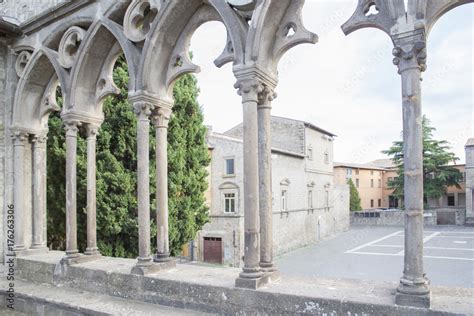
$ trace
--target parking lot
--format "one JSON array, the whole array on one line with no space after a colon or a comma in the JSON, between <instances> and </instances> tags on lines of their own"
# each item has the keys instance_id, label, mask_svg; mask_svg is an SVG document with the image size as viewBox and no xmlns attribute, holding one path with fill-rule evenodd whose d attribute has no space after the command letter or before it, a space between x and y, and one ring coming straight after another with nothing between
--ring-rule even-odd
<instances>
[{"instance_id":1,"label":"parking lot","mask_svg":"<svg viewBox=\"0 0 474 316\"><path fill-rule=\"evenodd\" d=\"M404 227L353 227L350 231L339 235L331 239L324 240L319 244L300 249L284 255L276 260L277 264L283 275L305 277L345 278L390 281L397 282L402 274L403 268L404 246ZM444 227L439 226L425 229L424 236L424 253L425 271L432 284L445 286L474 288L474 229L465 227Z\"/></svg>"}]
</instances>

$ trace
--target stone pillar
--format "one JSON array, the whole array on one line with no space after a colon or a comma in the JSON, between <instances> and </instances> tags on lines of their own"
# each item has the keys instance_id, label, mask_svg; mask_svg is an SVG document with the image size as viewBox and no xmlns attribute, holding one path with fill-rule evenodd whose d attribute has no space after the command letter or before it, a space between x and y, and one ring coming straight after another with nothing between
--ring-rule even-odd
<instances>
[{"instance_id":1,"label":"stone pillar","mask_svg":"<svg viewBox=\"0 0 474 316\"><path fill-rule=\"evenodd\" d=\"M258 114L257 109L258 105L259 95L263 90L263 86L256 80L252 79L239 80L236 85L242 98L243 108L243 130L244 184L244 238L245 246L244 265L243 270L236 281L236 286L256 289L260 285L263 274L260 268L260 236L259 209L258 148Z\"/></svg>"},{"instance_id":2,"label":"stone pillar","mask_svg":"<svg viewBox=\"0 0 474 316\"><path fill-rule=\"evenodd\" d=\"M153 116L153 122L156 132L156 197L157 203L156 210L157 232L157 252L154 259L155 262L167 262L171 260L169 250L168 197L168 168L167 147L168 141L167 137L168 133L168 125L171 113L172 104L164 106L161 105L155 109Z\"/></svg>"},{"instance_id":3,"label":"stone pillar","mask_svg":"<svg viewBox=\"0 0 474 316\"><path fill-rule=\"evenodd\" d=\"M272 145L271 128L271 102L276 96L272 89L265 87L261 95L258 106L258 147L259 179L259 204L260 226L260 266L263 272L273 275L276 270L273 263L273 224L272 201L272 168L271 149Z\"/></svg>"},{"instance_id":4,"label":"stone pillar","mask_svg":"<svg viewBox=\"0 0 474 316\"><path fill-rule=\"evenodd\" d=\"M100 255L97 245L96 211L96 141L99 127L89 123L86 127L87 137L87 247L84 255L95 256Z\"/></svg>"},{"instance_id":5,"label":"stone pillar","mask_svg":"<svg viewBox=\"0 0 474 316\"><path fill-rule=\"evenodd\" d=\"M25 231L26 223L24 202L25 198L24 176L24 166L25 162L24 157L25 146L28 139L28 134L23 132L14 132L12 135L13 140L14 160L14 186L13 191L14 212L15 228L14 243L15 241L14 250L16 252L20 252L26 250L25 239Z\"/></svg>"},{"instance_id":6,"label":"stone pillar","mask_svg":"<svg viewBox=\"0 0 474 316\"><path fill-rule=\"evenodd\" d=\"M396 46L393 51L394 57L394 64L398 66L402 81L403 111L404 168L404 184L405 226L404 271L396 295L396 304L424 307L430 307L430 297L429 282L424 273L423 260L423 142L421 96L421 73L426 67L426 46L424 41L411 38L403 38Z\"/></svg>"},{"instance_id":7,"label":"stone pillar","mask_svg":"<svg viewBox=\"0 0 474 316\"><path fill-rule=\"evenodd\" d=\"M45 222L44 224L45 219L46 205L45 201L46 197L45 177L46 157L46 141L47 139L45 135L34 135L31 140L33 145L33 217L32 215L33 220L32 227L33 231L32 238L32 249L46 249L45 231L44 233Z\"/></svg>"},{"instance_id":8,"label":"stone pillar","mask_svg":"<svg viewBox=\"0 0 474 316\"><path fill-rule=\"evenodd\" d=\"M150 214L149 161L149 132L150 118L152 107L150 103L140 101L134 103L134 107L138 122L137 123L137 170L138 214L139 236L139 255L136 266L131 273L145 274L141 271L152 264L150 241Z\"/></svg>"},{"instance_id":9,"label":"stone pillar","mask_svg":"<svg viewBox=\"0 0 474 316\"><path fill-rule=\"evenodd\" d=\"M77 138L79 127L81 124L79 121L70 120L65 121L66 139L66 259L73 259L79 257L79 254L77 244L77 171L76 173L77 165Z\"/></svg>"}]
</instances>

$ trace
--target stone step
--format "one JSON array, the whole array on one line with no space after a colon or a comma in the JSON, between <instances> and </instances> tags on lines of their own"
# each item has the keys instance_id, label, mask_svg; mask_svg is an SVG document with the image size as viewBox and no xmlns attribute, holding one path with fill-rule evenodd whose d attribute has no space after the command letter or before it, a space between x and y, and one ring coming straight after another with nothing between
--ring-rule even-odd
<instances>
[{"instance_id":1,"label":"stone step","mask_svg":"<svg viewBox=\"0 0 474 316\"><path fill-rule=\"evenodd\" d=\"M474 227L474 217L467 217L466 219L465 226Z\"/></svg>"},{"instance_id":2,"label":"stone step","mask_svg":"<svg viewBox=\"0 0 474 316\"><path fill-rule=\"evenodd\" d=\"M15 290L15 301L14 306L15 310L7 309L6 306L0 306L0 315L9 315L13 316L22 315L55 316L63 316L98 315L102 316L111 315L156 315L183 316L194 315L198 316L211 315L205 313L163 306L155 304L151 304L94 293L46 284L33 283L19 280L15 280L14 286ZM0 297L5 303L5 290L8 284L4 281L0 281Z\"/></svg>"}]
</instances>

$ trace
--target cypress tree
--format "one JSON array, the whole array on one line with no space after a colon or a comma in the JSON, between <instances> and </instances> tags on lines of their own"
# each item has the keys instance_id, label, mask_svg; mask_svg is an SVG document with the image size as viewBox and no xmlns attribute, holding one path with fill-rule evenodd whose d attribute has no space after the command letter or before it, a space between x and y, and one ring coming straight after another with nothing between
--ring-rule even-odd
<instances>
[{"instance_id":1,"label":"cypress tree","mask_svg":"<svg viewBox=\"0 0 474 316\"><path fill-rule=\"evenodd\" d=\"M118 96L107 98L103 107L105 120L101 127L97 141L97 229L98 245L103 255L121 257L136 257L138 253L138 235L136 177L136 119L132 106L128 101L128 69L124 58L120 57L115 66L113 75L114 81L121 91ZM208 209L205 205L204 193L207 188L207 173L206 168L210 162L205 139L206 129L203 123L203 113L197 101L198 92L197 81L193 75L186 75L177 81L174 91L175 104L169 126L168 150L169 170L170 251L174 255L179 254L183 245L193 239L197 233L208 220ZM48 162L48 243L51 248L63 250L65 245L65 134L59 114L53 114L49 121ZM86 143L83 137L78 137L78 235L79 249L84 252L86 245ZM155 175L155 134L152 127L150 133L150 191L153 197L156 192ZM154 198L151 203L152 233L152 245L156 245L156 224L155 220L156 204Z\"/></svg>"}]
</instances>

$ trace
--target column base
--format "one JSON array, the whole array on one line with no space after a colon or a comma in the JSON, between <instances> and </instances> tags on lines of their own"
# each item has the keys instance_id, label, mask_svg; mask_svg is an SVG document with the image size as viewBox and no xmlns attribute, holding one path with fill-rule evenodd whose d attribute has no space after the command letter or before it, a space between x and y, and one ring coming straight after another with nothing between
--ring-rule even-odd
<instances>
[{"instance_id":1,"label":"column base","mask_svg":"<svg viewBox=\"0 0 474 316\"><path fill-rule=\"evenodd\" d=\"M21 249L15 250L14 251L15 255L18 257L30 256L31 255L44 254L49 252L49 250L47 247L43 246L36 248L25 249L19 250Z\"/></svg>"},{"instance_id":2,"label":"column base","mask_svg":"<svg viewBox=\"0 0 474 316\"><path fill-rule=\"evenodd\" d=\"M235 283L235 287L256 290L272 282L269 275L262 275L262 276L255 278L247 278L240 276L236 279Z\"/></svg>"},{"instance_id":3,"label":"column base","mask_svg":"<svg viewBox=\"0 0 474 316\"><path fill-rule=\"evenodd\" d=\"M402 278L399 286L396 291L396 295L395 299L397 305L406 306L418 307L423 308L430 308L430 302L431 294L428 286L429 282L424 276L423 278L418 280L412 281Z\"/></svg>"},{"instance_id":4,"label":"column base","mask_svg":"<svg viewBox=\"0 0 474 316\"><path fill-rule=\"evenodd\" d=\"M160 253L156 253L153 259L154 262L160 263L164 263L175 260L169 255L171 254L168 253L163 253L165 254Z\"/></svg>"},{"instance_id":5,"label":"column base","mask_svg":"<svg viewBox=\"0 0 474 316\"><path fill-rule=\"evenodd\" d=\"M86 248L86 252L85 250L84 255L89 256L101 256L101 254L97 247L93 247L95 248Z\"/></svg>"},{"instance_id":6,"label":"column base","mask_svg":"<svg viewBox=\"0 0 474 316\"><path fill-rule=\"evenodd\" d=\"M145 264L139 263L132 268L131 273L132 274L144 276L146 275L155 274L163 270L168 270L176 267L176 261L174 260L170 260L166 262L159 262L161 263L149 261L151 262L149 264Z\"/></svg>"},{"instance_id":7,"label":"column base","mask_svg":"<svg viewBox=\"0 0 474 316\"><path fill-rule=\"evenodd\" d=\"M85 263L102 259L102 255L101 254L93 255L85 255L77 253L71 255L67 255L61 259L60 264L63 265L72 265Z\"/></svg>"},{"instance_id":8,"label":"column base","mask_svg":"<svg viewBox=\"0 0 474 316\"><path fill-rule=\"evenodd\" d=\"M276 282L280 280L281 279L281 275L273 263L268 263L260 262L260 266L261 270L265 275L269 277L269 281L272 282Z\"/></svg>"},{"instance_id":9,"label":"column base","mask_svg":"<svg viewBox=\"0 0 474 316\"><path fill-rule=\"evenodd\" d=\"M422 295L408 294L401 293L397 291L395 297L395 301L397 305L424 308L430 308L430 305L431 297L430 293Z\"/></svg>"}]
</instances>

